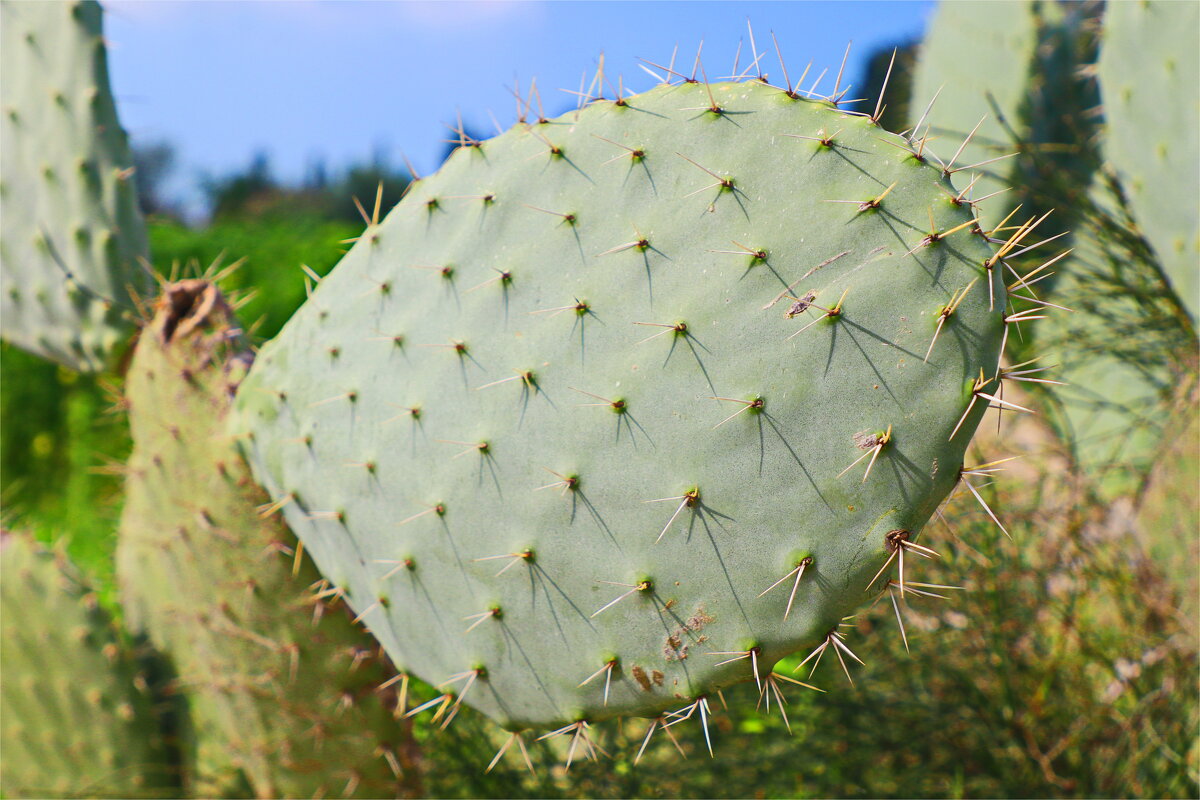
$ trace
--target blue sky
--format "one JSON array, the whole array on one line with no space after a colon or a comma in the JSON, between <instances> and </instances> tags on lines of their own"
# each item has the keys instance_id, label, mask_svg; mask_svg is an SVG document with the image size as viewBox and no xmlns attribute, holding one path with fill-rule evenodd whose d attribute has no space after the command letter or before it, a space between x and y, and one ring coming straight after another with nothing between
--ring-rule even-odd
<instances>
[{"instance_id":1,"label":"blue sky","mask_svg":"<svg viewBox=\"0 0 1200 800\"><path fill-rule=\"evenodd\" d=\"M176 190L193 193L197 175L221 173L245 165L254 151L268 151L277 176L295 180L316 157L336 168L380 150L400 165L402 151L422 175L436 168L458 111L471 128L491 135L496 130L488 111L506 128L515 121L515 101L509 89L536 77L547 116L566 111L576 100L558 88L578 89L583 71L593 72L603 51L606 76L624 75L625 85L641 91L655 83L638 65L640 57L666 65L677 42L676 70L690 72L698 45L703 40L702 62L710 80L730 74L738 44L742 40L741 68L751 61L746 22L750 18L763 65L774 83L782 80L770 33L774 30L793 81L813 61L807 84L826 66L831 70L818 89L830 89L847 42L854 40L845 82L862 84L864 58L873 48L921 35L934 6L932 0L917 2L564 2L513 1L365 2L346 0L230 1L115 0L106 4L112 79L124 124L136 141L168 140L177 146L181 160Z\"/></svg>"}]
</instances>

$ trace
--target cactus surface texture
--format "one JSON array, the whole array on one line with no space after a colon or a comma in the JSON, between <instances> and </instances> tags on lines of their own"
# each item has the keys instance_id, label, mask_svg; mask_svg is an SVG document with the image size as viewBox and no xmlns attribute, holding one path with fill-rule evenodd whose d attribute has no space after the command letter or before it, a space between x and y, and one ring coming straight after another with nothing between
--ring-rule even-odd
<instances>
[{"instance_id":1,"label":"cactus surface texture","mask_svg":"<svg viewBox=\"0 0 1200 800\"><path fill-rule=\"evenodd\" d=\"M126 398L135 449L130 459L117 565L127 613L174 662L182 684L189 689L195 737L192 794L226 797L247 784L258 797L395 796L400 789L403 731L376 688L389 677L372 641L352 625L340 603L328 608L311 587L320 581L311 563L294 554L295 540L276 518L261 520L256 507L266 500L252 480L232 440L224 435L225 416L251 358L232 312L215 285L203 280L189 280L167 285L155 316L139 338L126 381Z\"/></svg>"},{"instance_id":2,"label":"cactus surface texture","mask_svg":"<svg viewBox=\"0 0 1200 800\"><path fill-rule=\"evenodd\" d=\"M4 610L0 631L4 661L0 677L0 703L3 707L0 740L3 756L0 791L5 797L170 797L179 795L178 772L172 768L155 697L140 661L63 555L42 549L27 535L5 531L0 537L0 596Z\"/></svg>"},{"instance_id":3,"label":"cactus surface texture","mask_svg":"<svg viewBox=\"0 0 1200 800\"><path fill-rule=\"evenodd\" d=\"M1195 322L1200 316L1200 200L1197 190L1200 158L1200 65L1194 55L1200 40L1200 5L1192 2L1173 3L1157 1L1108 3L1098 72L1101 82L1107 127L1104 152L1126 184L1133 213L1163 266L1168 278Z\"/></svg>"},{"instance_id":4,"label":"cactus surface texture","mask_svg":"<svg viewBox=\"0 0 1200 800\"><path fill-rule=\"evenodd\" d=\"M328 579L339 588L398 664L446 690L441 715L464 700L512 729L584 723L620 714L651 716L682 706L705 716L707 695L727 684L766 677L777 660L801 650L851 662L837 628L845 616L887 588L899 555L913 556L917 533L960 477L964 449L987 404L1001 346L1006 290L992 251L941 169L916 157L912 145L861 116L757 82L709 84L677 84L518 127L488 142L465 141L438 174L418 182L384 222L374 222L278 337L265 346L238 394L237 430L254 469Z\"/></svg>"},{"instance_id":5,"label":"cactus surface texture","mask_svg":"<svg viewBox=\"0 0 1200 800\"><path fill-rule=\"evenodd\" d=\"M109 84L99 5L93 2L6 2L1 5L3 66L0 202L0 270L3 280L0 333L13 344L77 370L97 371L109 364L114 350L133 330L133 296L150 281L139 261L147 252L146 235L132 179L132 161L125 132L121 129Z\"/></svg>"},{"instance_id":6,"label":"cactus surface texture","mask_svg":"<svg viewBox=\"0 0 1200 800\"><path fill-rule=\"evenodd\" d=\"M979 177L971 193L976 198L1009 189L1015 165L1011 158L993 161L1014 152L1014 132L1024 129L1022 120L1028 97L1028 88L1039 40L1039 23L1036 0L992 1L975 3L940 3L919 50L911 103L909 124L921 126L913 135L936 137L959 143L975 130L953 166L967 166L991 161L977 170ZM992 226L1005 216L1006 202L981 205L980 218ZM939 153L947 148L941 143Z\"/></svg>"},{"instance_id":7,"label":"cactus surface texture","mask_svg":"<svg viewBox=\"0 0 1200 800\"><path fill-rule=\"evenodd\" d=\"M1076 216L1080 195L1086 193L1099 162L1096 141L1098 93L1087 68L1093 65L1102 5L1092 0L1067 4L1037 0L992 1L940 4L920 51L912 101L915 114L924 114L925 126L913 134L960 141L974 130L952 166L955 170L979 163L961 183L977 178L971 196L978 198L1005 191L1004 200L981 206L980 219L991 228L1019 203L1042 212L1055 210L1055 226L1071 231L1080 226ZM962 64L979 65L963 75Z\"/></svg>"}]
</instances>

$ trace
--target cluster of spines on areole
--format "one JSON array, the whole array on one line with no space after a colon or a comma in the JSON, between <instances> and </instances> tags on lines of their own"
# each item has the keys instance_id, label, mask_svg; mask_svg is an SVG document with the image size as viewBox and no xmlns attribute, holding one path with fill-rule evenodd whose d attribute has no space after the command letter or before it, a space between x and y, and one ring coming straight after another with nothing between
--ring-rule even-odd
<instances>
[{"instance_id":1,"label":"cluster of spines on areole","mask_svg":"<svg viewBox=\"0 0 1200 800\"><path fill-rule=\"evenodd\" d=\"M990 231L984 231L975 217L959 224L940 229L934 221L931 208L929 231L904 255L911 255L925 248L935 247L953 235L965 230L999 246L995 254L981 265L980 276L987 278L989 295L994 303L993 270L999 264L1013 272L1016 281L1008 286L1008 304L1015 299L1027 300L1037 308L1005 313L1005 326L1037 318L1035 311L1052 305L1038 299L1031 289L1032 278L1066 254L1061 255L1025 275L1017 275L1005 258L1021 254L1050 240L1018 248L1042 220L1031 220L1013 228L1004 228L1007 220ZM891 594L893 587L899 587L901 599L908 593L929 595L932 588L952 588L906 581L903 572L904 554L909 551L928 557L933 551L908 541L906 531L892 531L882 548L889 555L873 581L872 586L895 559L900 563L900 581L886 580L884 592ZM971 386L959 427L982 397L989 407L1012 410L1027 410L984 390L994 382L998 385L1001 380L1045 380L1028 376L1032 371L1003 370L998 363L992 378L985 378L983 370ZM775 300L787 297L793 301L787 313L788 318L805 314L813 309L824 312L791 336L802 334L810 325L823 320L837 321L853 307L847 305L847 288L835 302L828 305L818 304L818 293L811 292L800 297L783 294ZM862 481L867 480L876 461L892 441L892 424L883 429L866 431L855 436L851 446L863 451L842 474L869 457ZM929 360L944 326L953 324L953 313L974 285L973 281L953 292L940 307L932 310L936 322L924 360ZM901 147L915 163L924 163L937 158L927 147L929 136L928 129L921 133L924 116L906 137L907 147ZM632 582L597 581L627 589L596 611L593 616L638 593L653 594L653 579L643 575ZM797 557L790 570L777 582L762 593L760 597L795 576L784 617L790 613L795 594L806 568L814 562L811 553ZM697 190L738 191L736 177L705 166L681 153L676 154L717 181ZM896 184L892 184L872 197L830 200L854 205L853 214L869 213L884 207ZM657 537L661 540L684 510L700 504L700 487L691 487L681 495L659 499L681 502ZM606 407L620 415L630 412L630 402L625 397L607 397L574 387L567 387L598 402L578 404L582 406ZM755 395L743 399L715 396L710 399L738 403L742 407L713 426L720 427L741 414L762 412L767 398ZM817 664L825 650L831 649L839 656L858 660L843 642L843 635L835 628L809 657ZM653 248L650 238L635 230L631 238L597 254L602 257L633 249L644 252ZM535 551L529 547L509 553L482 556L475 561L508 559L500 574L523 562L532 565ZM577 490L581 479L577 474L560 472L544 467L560 480L534 489L559 488L563 494ZM848 116L863 116L878 125L883 94L872 115L859 114L838 108L844 97L838 90L840 74L834 92L825 98L825 104ZM528 312L534 314L549 312L550 316L573 310L578 317L585 317L592 310L586 300L575 298L571 304ZM612 677L618 670L619 656L605 659L599 670L580 684L585 685L602 673L605 677L604 697L606 704ZM513 369L516 375L476 387L480 389L520 379L526 391L536 391L533 370ZM720 251L746 256L752 264L765 262L769 255L767 249L734 242L738 250ZM814 141L819 148L836 148L838 131L821 128L815 136L784 134ZM635 324L660 326L666 329L640 342L670 333L683 338L689 334L686 322L640 322ZM670 724L690 717L697 712L706 719L708 702L701 696L683 710L672 715ZM499 620L504 611L496 604L465 619L472 623L468 631L490 619ZM559 217L561 225L578 226L579 219L575 212L547 209L523 203L532 210ZM534 130L533 124L527 123L529 132L545 145L550 158L566 158L564 145L554 143ZM464 448L455 458L474 451L486 457L493 444L487 439L474 442L451 441ZM512 270L492 268L498 275L468 290L473 291L498 282L505 291L512 282ZM958 193L947 192L949 203L971 207L984 199L972 200L969 196L973 181ZM699 83L694 71L688 78L675 71L672 66L653 65L665 71L666 77L659 76L662 83L669 84L677 78L684 83ZM985 166L979 163L957 168L954 164L962 150L961 146L953 159L939 165L944 176ZM626 152L614 157L640 161L649 157L644 149L611 142ZM426 343L426 346L452 349L461 359L470 352L462 340L452 340L448 343ZM429 514L446 515L445 505L439 502L403 520L401 525ZM446 281L453 281L455 274L453 265L412 265L435 271ZM586 729L586 722L578 721L549 735L568 734L578 739ZM445 197L432 195L423 200L426 210L443 209ZM400 560L386 562L397 566L384 577L394 575L399 568L416 569L411 556ZM760 680L754 647L744 651L729 651L744 653L754 666L753 677ZM357 390L352 390L319 402L329 402L340 399L357 400ZM976 497L984 501L965 477L980 473L964 469L959 476ZM725 113L712 96L709 89L710 104L702 109L713 114ZM423 405L403 406L414 421L419 419ZM476 141L464 142L460 131L460 146L481 149L487 143ZM532 99L524 104L518 94L518 108L522 116L532 108ZM585 103L605 102L604 96L590 96L581 99L581 110ZM799 96L789 80L784 93L793 99ZM479 196L486 205L498 201L494 193ZM481 677L487 673L484 667L478 667L476 672L460 674ZM377 224L378 212L369 217L369 229ZM761 691L774 691L779 703L778 686L772 685ZM1029 295L1014 295L1014 290L1029 289ZM614 104L625 105L625 98L619 94ZM765 78L760 74L753 79L767 86ZM538 112L538 125L548 121ZM460 695L452 704L455 711L461 701ZM344 524L344 514L338 513L336 519ZM698 57L695 65L704 74ZM755 54L754 66L762 58ZM443 700L441 714L448 708ZM838 259L844 253L833 256L829 261ZM813 96L815 85L807 94ZM985 503L984 508L994 517Z\"/></svg>"}]
</instances>

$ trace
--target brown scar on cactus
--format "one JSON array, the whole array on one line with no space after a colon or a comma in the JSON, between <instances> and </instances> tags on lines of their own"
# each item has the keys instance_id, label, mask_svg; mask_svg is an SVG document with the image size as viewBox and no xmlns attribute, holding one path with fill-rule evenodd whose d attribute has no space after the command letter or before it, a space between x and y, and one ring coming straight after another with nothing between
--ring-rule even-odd
<instances>
[{"instance_id":1,"label":"brown scar on cactus","mask_svg":"<svg viewBox=\"0 0 1200 800\"><path fill-rule=\"evenodd\" d=\"M865 483L878 456L885 446L892 441L892 424L884 432L859 432L853 436L854 445L858 448L867 451L836 476L839 478L868 456L870 457L862 482Z\"/></svg>"},{"instance_id":2,"label":"brown scar on cactus","mask_svg":"<svg viewBox=\"0 0 1200 800\"><path fill-rule=\"evenodd\" d=\"M635 680L645 692L651 692L653 688L651 682L646 673L645 669L639 665L634 665L630 671Z\"/></svg>"},{"instance_id":3,"label":"brown scar on cactus","mask_svg":"<svg viewBox=\"0 0 1200 800\"><path fill-rule=\"evenodd\" d=\"M800 298L796 298L788 295L783 296L794 301L785 313L785 318L792 318L807 311L817 296L817 291L810 291Z\"/></svg>"},{"instance_id":4,"label":"brown scar on cactus","mask_svg":"<svg viewBox=\"0 0 1200 800\"><path fill-rule=\"evenodd\" d=\"M768 303L762 307L762 310L768 310L781 300L791 296L789 293L794 289L796 285L806 279L819 270L835 262L839 259L852 253L852 250L845 250L819 263L815 266L809 269L803 276L787 286ZM871 252L877 252L882 248L877 248Z\"/></svg>"},{"instance_id":5,"label":"brown scar on cactus","mask_svg":"<svg viewBox=\"0 0 1200 800\"><path fill-rule=\"evenodd\" d=\"M816 308L825 312L822 316L818 317L807 324L800 329L786 337L785 341L799 335L817 323L824 319L837 319L842 315L843 311L842 305L849 290L848 286L843 292L836 304L829 308L824 307L810 300L804 310L805 312L810 308Z\"/></svg>"},{"instance_id":6,"label":"brown scar on cactus","mask_svg":"<svg viewBox=\"0 0 1200 800\"><path fill-rule=\"evenodd\" d=\"M692 643L701 644L707 641L708 637L701 633L707 625L715 621L715 617L708 614L702 606L698 606L692 616L672 630L665 639L662 649L663 658L668 662L686 660L689 656L688 652ZM664 606L662 611L668 610L676 601L670 600ZM658 677L658 684L661 685L661 673L656 673ZM691 643L685 643L684 639L690 639Z\"/></svg>"}]
</instances>

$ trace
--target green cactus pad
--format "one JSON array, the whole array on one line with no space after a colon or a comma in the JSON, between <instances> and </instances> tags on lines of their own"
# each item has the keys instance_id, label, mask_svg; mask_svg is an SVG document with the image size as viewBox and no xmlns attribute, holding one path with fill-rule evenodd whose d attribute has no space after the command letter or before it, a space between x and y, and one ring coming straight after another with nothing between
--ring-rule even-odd
<instances>
[{"instance_id":1,"label":"green cactus pad","mask_svg":"<svg viewBox=\"0 0 1200 800\"><path fill-rule=\"evenodd\" d=\"M3 606L2 641L4 664L0 676L0 703L3 707L0 742L3 753L0 792L7 797L179 797L179 771L170 764L165 728L141 662L120 635L64 556L43 550L28 535L5 532L0 535L0 598Z\"/></svg>"},{"instance_id":2,"label":"green cactus pad","mask_svg":"<svg viewBox=\"0 0 1200 800\"><path fill-rule=\"evenodd\" d=\"M676 708L825 642L843 618L883 589L887 575L872 581L904 535L914 537L958 479L965 446L988 401L972 396L976 377L996 371L1006 297L990 251L939 168L917 160L905 142L862 117L756 82L664 86L460 148L437 175L418 182L382 224L371 226L275 341L267 344L238 394L238 427L257 477L284 506L289 524L398 663L457 695L514 729ZM941 312L961 297L925 363Z\"/></svg>"},{"instance_id":3,"label":"green cactus pad","mask_svg":"<svg viewBox=\"0 0 1200 800\"><path fill-rule=\"evenodd\" d=\"M168 286L153 321L141 334L127 377L126 396L134 444L118 550L118 572L129 615L173 660L192 701L197 754L193 791L203 796L223 796L244 777L260 797L395 796L402 782L397 772L411 766L404 752L405 733L376 689L388 677L370 639L352 626L343 608L328 608L313 596L319 578L311 564L288 556L296 542L276 518L262 520L255 508L267 500L254 484L232 440L222 434L233 391L249 364L249 355L230 309L212 283L193 279Z\"/></svg>"},{"instance_id":4,"label":"green cactus pad","mask_svg":"<svg viewBox=\"0 0 1200 800\"><path fill-rule=\"evenodd\" d=\"M1200 69L1195 54L1200 42L1200 6L1192 2L1160 2L1109 2L1098 66L1108 134L1104 144L1106 155L1126 183L1134 216L1163 264L1170 282L1194 320L1200 317L1200 205L1196 179L1200 171Z\"/></svg>"},{"instance_id":5,"label":"green cactus pad","mask_svg":"<svg viewBox=\"0 0 1200 800\"><path fill-rule=\"evenodd\" d=\"M931 135L954 141L950 154L978 124L978 129L956 161L955 166L978 164L1015 152L1012 131L1024 131L1023 108L1027 102L1030 78L1039 39L1039 26L1035 0L962 3L940 2L919 51L911 103L912 125L916 125L923 113ZM1012 158L990 163L976 170L980 176L971 194L976 198L1009 188L1014 165ZM1005 216L1004 202L980 206L981 218L989 228ZM911 134L918 138L925 134L925 125Z\"/></svg>"},{"instance_id":6,"label":"green cactus pad","mask_svg":"<svg viewBox=\"0 0 1200 800\"><path fill-rule=\"evenodd\" d=\"M133 332L133 294L148 286L149 277L139 262L147 253L146 236L132 178L132 161L125 132L121 129L109 85L99 5L93 2L6 2L0 5L3 80L0 144L2 155L0 186L0 274L3 280L0 334L15 345L80 371L98 371L110 363L113 350Z\"/></svg>"},{"instance_id":7,"label":"green cactus pad","mask_svg":"<svg viewBox=\"0 0 1200 800\"><path fill-rule=\"evenodd\" d=\"M1094 80L1085 68L1094 62L1101 4L1093 2L1065 4L1024 0L940 4L920 53L913 94L913 115L927 113L926 126L911 135L959 142L978 126L951 166L957 169L980 163L980 168L964 171L963 185L978 175L970 196L978 198L1011 189L998 200L981 205L980 219L990 230L1018 204L1044 211L1055 209L1056 226L1070 231L1082 225L1074 215L1099 163L1095 107L1100 103Z\"/></svg>"}]
</instances>

